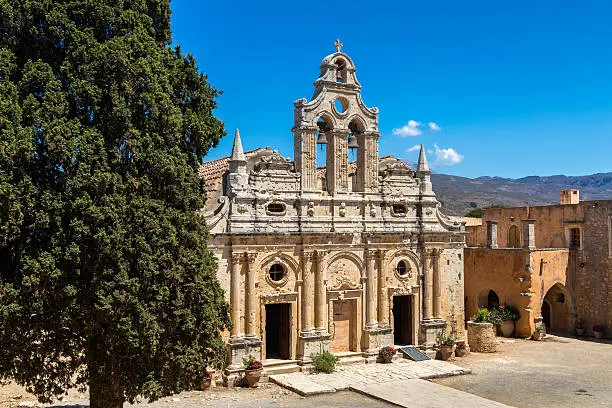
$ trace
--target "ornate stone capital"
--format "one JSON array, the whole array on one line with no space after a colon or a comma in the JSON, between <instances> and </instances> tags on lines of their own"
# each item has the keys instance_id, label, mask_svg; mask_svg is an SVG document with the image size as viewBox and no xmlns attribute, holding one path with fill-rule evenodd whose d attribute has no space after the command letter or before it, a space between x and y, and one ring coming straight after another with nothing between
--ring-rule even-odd
<instances>
[{"instance_id":1,"label":"ornate stone capital","mask_svg":"<svg viewBox=\"0 0 612 408\"><path fill-rule=\"evenodd\" d=\"M244 253L238 252L232 252L231 257L231 261L232 265L234 265L242 263L244 259Z\"/></svg>"},{"instance_id":2,"label":"ornate stone capital","mask_svg":"<svg viewBox=\"0 0 612 408\"><path fill-rule=\"evenodd\" d=\"M247 261L249 265L252 265L255 261L257 258L258 254L254 252L249 252L244 254L245 261Z\"/></svg>"}]
</instances>

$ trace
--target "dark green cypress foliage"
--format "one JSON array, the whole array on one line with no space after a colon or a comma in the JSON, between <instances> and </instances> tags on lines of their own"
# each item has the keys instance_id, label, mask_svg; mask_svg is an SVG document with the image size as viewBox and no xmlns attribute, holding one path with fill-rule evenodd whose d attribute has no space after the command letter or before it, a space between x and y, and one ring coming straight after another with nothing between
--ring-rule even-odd
<instances>
[{"instance_id":1,"label":"dark green cypress foliage","mask_svg":"<svg viewBox=\"0 0 612 408\"><path fill-rule=\"evenodd\" d=\"M206 367L221 365L226 352L219 332L229 327L228 307L215 276L216 262L207 247L208 237L204 222L197 212L203 205L202 182L196 178L196 169L210 147L215 146L224 132L223 125L213 114L217 92L198 71L193 58L171 47L169 0L0 0L0 378L13 378L45 401L73 386L90 386L91 407L118 407L140 395L152 400L186 389L199 387Z\"/></svg>"}]
</instances>

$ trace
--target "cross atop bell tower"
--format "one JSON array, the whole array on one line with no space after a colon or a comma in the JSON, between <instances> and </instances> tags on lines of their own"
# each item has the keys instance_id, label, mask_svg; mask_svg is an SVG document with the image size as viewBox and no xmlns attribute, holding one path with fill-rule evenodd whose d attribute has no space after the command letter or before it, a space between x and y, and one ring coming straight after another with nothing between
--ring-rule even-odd
<instances>
[{"instance_id":1,"label":"cross atop bell tower","mask_svg":"<svg viewBox=\"0 0 612 408\"><path fill-rule=\"evenodd\" d=\"M378 109L366 107L360 95L361 86L355 74L356 68L352 59L342 51L343 44L338 38L334 43L336 52L325 57L320 66L320 74L314 83L315 90L311 100L301 99L294 102L294 154L296 170L301 173L301 191L325 191L331 194L358 192L373 193L378 190ZM317 172L316 144L326 145L325 181L321 183ZM348 148L357 150L356 190L349 181L348 168Z\"/></svg>"},{"instance_id":2,"label":"cross atop bell tower","mask_svg":"<svg viewBox=\"0 0 612 408\"><path fill-rule=\"evenodd\" d=\"M338 53L340 53L343 45L340 41L339 37L334 43L335 48L336 46L337 52Z\"/></svg>"}]
</instances>

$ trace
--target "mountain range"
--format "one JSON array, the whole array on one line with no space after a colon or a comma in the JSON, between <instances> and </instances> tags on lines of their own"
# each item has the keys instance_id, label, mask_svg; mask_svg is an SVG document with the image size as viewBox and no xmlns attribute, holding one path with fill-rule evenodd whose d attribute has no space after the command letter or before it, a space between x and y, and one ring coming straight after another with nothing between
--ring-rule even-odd
<instances>
[{"instance_id":1,"label":"mountain range","mask_svg":"<svg viewBox=\"0 0 612 408\"><path fill-rule=\"evenodd\" d=\"M469 178L443 174L433 173L431 177L434 191L438 199L442 204L443 212L449 215L463 215L476 208L484 208L496 205L512 207L516 206L558 204L560 190L567 189L580 189L580 200L612 199L612 172L580 176L567 176L563 175L543 176L532 176L516 179L486 176L475 178Z\"/></svg>"}]
</instances>

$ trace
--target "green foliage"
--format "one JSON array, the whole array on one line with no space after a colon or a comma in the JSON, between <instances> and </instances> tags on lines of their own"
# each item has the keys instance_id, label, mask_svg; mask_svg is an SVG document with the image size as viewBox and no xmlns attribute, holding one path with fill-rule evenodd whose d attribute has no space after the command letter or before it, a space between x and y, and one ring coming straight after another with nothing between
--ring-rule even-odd
<instances>
[{"instance_id":1,"label":"green foliage","mask_svg":"<svg viewBox=\"0 0 612 408\"><path fill-rule=\"evenodd\" d=\"M479 308L476 315L475 315L471 317L471 321L478 323L489 322L489 310L486 308Z\"/></svg>"},{"instance_id":2,"label":"green foliage","mask_svg":"<svg viewBox=\"0 0 612 408\"><path fill-rule=\"evenodd\" d=\"M91 407L118 407L140 395L153 400L186 389L198 388L207 366L221 366L226 351L219 333L230 326L224 294L216 278L215 258L207 248L207 229L198 211L203 205L203 185L194 175L205 154L224 134L223 125L213 114L217 92L197 70L194 58L171 47L169 0L130 1L26 0L0 0L0 350L0 379L12 378L46 402L70 387L90 385Z\"/></svg>"},{"instance_id":3,"label":"green foliage","mask_svg":"<svg viewBox=\"0 0 612 408\"><path fill-rule=\"evenodd\" d=\"M484 216L485 210L481 208L478 208L471 210L464 215L464 217L482 218Z\"/></svg>"},{"instance_id":4,"label":"green foliage","mask_svg":"<svg viewBox=\"0 0 612 408\"><path fill-rule=\"evenodd\" d=\"M325 352L315 354L311 356L312 361L316 372L331 373L335 371L336 365L339 360L340 359L328 351L323 351Z\"/></svg>"},{"instance_id":5,"label":"green foliage","mask_svg":"<svg viewBox=\"0 0 612 408\"><path fill-rule=\"evenodd\" d=\"M245 368L245 370L254 370L261 369L262 367L262 363L258 360L256 360L254 356L250 355L247 355L249 356L243 358L243 364Z\"/></svg>"},{"instance_id":6,"label":"green foliage","mask_svg":"<svg viewBox=\"0 0 612 408\"><path fill-rule=\"evenodd\" d=\"M520 313L517 308L510 304L500 305L497 309L496 307L496 312L498 316L501 321L508 321L506 320L517 321L520 317Z\"/></svg>"},{"instance_id":7,"label":"green foliage","mask_svg":"<svg viewBox=\"0 0 612 408\"><path fill-rule=\"evenodd\" d=\"M454 346L456 341L456 337L451 333L447 333L445 329L442 332L437 335L436 340L438 345L443 346Z\"/></svg>"}]
</instances>

